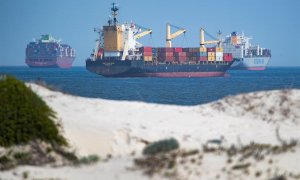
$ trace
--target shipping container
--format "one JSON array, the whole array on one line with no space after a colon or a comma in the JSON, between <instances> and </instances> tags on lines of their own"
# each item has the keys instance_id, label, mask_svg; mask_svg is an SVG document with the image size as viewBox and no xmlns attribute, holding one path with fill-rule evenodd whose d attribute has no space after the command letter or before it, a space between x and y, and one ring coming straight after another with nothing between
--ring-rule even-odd
<instances>
[{"instance_id":1,"label":"shipping container","mask_svg":"<svg viewBox=\"0 0 300 180\"><path fill-rule=\"evenodd\" d=\"M216 48L214 47L209 47L211 48L207 48L207 52L215 52L216 50Z\"/></svg>"},{"instance_id":2,"label":"shipping container","mask_svg":"<svg viewBox=\"0 0 300 180\"><path fill-rule=\"evenodd\" d=\"M159 56L164 56L173 57L174 53L173 55L173 52L160 52L156 55Z\"/></svg>"},{"instance_id":3,"label":"shipping container","mask_svg":"<svg viewBox=\"0 0 300 180\"><path fill-rule=\"evenodd\" d=\"M187 53L185 52L175 52L174 55L176 57L186 57Z\"/></svg>"},{"instance_id":4,"label":"shipping container","mask_svg":"<svg viewBox=\"0 0 300 180\"><path fill-rule=\"evenodd\" d=\"M215 57L216 53L215 55L215 52L208 52L208 57Z\"/></svg>"},{"instance_id":5,"label":"shipping container","mask_svg":"<svg viewBox=\"0 0 300 180\"><path fill-rule=\"evenodd\" d=\"M216 47L216 52L223 52L223 48L221 47Z\"/></svg>"},{"instance_id":6,"label":"shipping container","mask_svg":"<svg viewBox=\"0 0 300 180\"><path fill-rule=\"evenodd\" d=\"M223 52L216 52L216 57L223 57Z\"/></svg>"},{"instance_id":7,"label":"shipping container","mask_svg":"<svg viewBox=\"0 0 300 180\"><path fill-rule=\"evenodd\" d=\"M148 52L142 52L142 55L145 56L152 56L152 51Z\"/></svg>"},{"instance_id":8,"label":"shipping container","mask_svg":"<svg viewBox=\"0 0 300 180\"><path fill-rule=\"evenodd\" d=\"M152 56L145 56L143 57L144 61L152 61Z\"/></svg>"},{"instance_id":9,"label":"shipping container","mask_svg":"<svg viewBox=\"0 0 300 180\"><path fill-rule=\"evenodd\" d=\"M223 56L216 56L216 59L214 60L219 61L223 61Z\"/></svg>"},{"instance_id":10,"label":"shipping container","mask_svg":"<svg viewBox=\"0 0 300 180\"><path fill-rule=\"evenodd\" d=\"M180 56L178 57L173 58L176 60L174 61L178 61L183 62L187 60L187 57Z\"/></svg>"},{"instance_id":11,"label":"shipping container","mask_svg":"<svg viewBox=\"0 0 300 180\"><path fill-rule=\"evenodd\" d=\"M201 47L199 48L200 52L207 52L207 49L205 47Z\"/></svg>"},{"instance_id":12,"label":"shipping container","mask_svg":"<svg viewBox=\"0 0 300 180\"><path fill-rule=\"evenodd\" d=\"M141 47L140 49L139 47L139 52L152 52L152 47Z\"/></svg>"},{"instance_id":13,"label":"shipping container","mask_svg":"<svg viewBox=\"0 0 300 180\"><path fill-rule=\"evenodd\" d=\"M174 57L172 56L159 56L156 58L160 61L173 61L174 59Z\"/></svg>"},{"instance_id":14,"label":"shipping container","mask_svg":"<svg viewBox=\"0 0 300 180\"><path fill-rule=\"evenodd\" d=\"M199 61L207 61L207 57L205 56L201 56L197 59L199 59Z\"/></svg>"},{"instance_id":15,"label":"shipping container","mask_svg":"<svg viewBox=\"0 0 300 180\"><path fill-rule=\"evenodd\" d=\"M213 56L209 56L207 57L208 61L215 61L215 57Z\"/></svg>"},{"instance_id":16,"label":"shipping container","mask_svg":"<svg viewBox=\"0 0 300 180\"><path fill-rule=\"evenodd\" d=\"M169 48L166 47L162 48L157 48L157 52L160 52L158 53L163 52L161 53L168 52L172 52L175 50L173 48Z\"/></svg>"},{"instance_id":17,"label":"shipping container","mask_svg":"<svg viewBox=\"0 0 300 180\"><path fill-rule=\"evenodd\" d=\"M197 61L199 59L196 57L189 57L189 60L192 61Z\"/></svg>"},{"instance_id":18,"label":"shipping container","mask_svg":"<svg viewBox=\"0 0 300 180\"><path fill-rule=\"evenodd\" d=\"M205 57L209 54L206 52L201 52L197 53L197 56L200 57L205 56Z\"/></svg>"},{"instance_id":19,"label":"shipping container","mask_svg":"<svg viewBox=\"0 0 300 180\"><path fill-rule=\"evenodd\" d=\"M199 52L201 50L198 48L189 48L190 52Z\"/></svg>"},{"instance_id":20,"label":"shipping container","mask_svg":"<svg viewBox=\"0 0 300 180\"><path fill-rule=\"evenodd\" d=\"M174 47L174 52L182 52L182 48L180 47L176 47L175 49Z\"/></svg>"},{"instance_id":21,"label":"shipping container","mask_svg":"<svg viewBox=\"0 0 300 180\"><path fill-rule=\"evenodd\" d=\"M234 60L232 59L227 59L223 58L224 62L230 62Z\"/></svg>"},{"instance_id":22,"label":"shipping container","mask_svg":"<svg viewBox=\"0 0 300 180\"><path fill-rule=\"evenodd\" d=\"M189 52L189 48L182 48L182 52Z\"/></svg>"}]
</instances>

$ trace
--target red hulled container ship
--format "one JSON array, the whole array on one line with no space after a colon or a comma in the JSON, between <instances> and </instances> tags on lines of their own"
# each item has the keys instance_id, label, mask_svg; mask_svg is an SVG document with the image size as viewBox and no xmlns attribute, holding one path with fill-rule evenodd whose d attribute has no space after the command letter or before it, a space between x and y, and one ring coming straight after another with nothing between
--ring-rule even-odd
<instances>
[{"instance_id":1,"label":"red hulled container ship","mask_svg":"<svg viewBox=\"0 0 300 180\"><path fill-rule=\"evenodd\" d=\"M26 59L25 61L28 66L34 68L70 68L75 58L75 50L70 46L66 44L61 44L59 40L55 40L54 38L49 35L42 35L40 39L29 43L26 48Z\"/></svg>"}]
</instances>

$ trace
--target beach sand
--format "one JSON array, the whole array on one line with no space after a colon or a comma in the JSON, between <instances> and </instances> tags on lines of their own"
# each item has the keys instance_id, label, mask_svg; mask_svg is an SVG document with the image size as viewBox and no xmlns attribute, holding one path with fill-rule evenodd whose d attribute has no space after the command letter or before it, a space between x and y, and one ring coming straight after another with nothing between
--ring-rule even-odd
<instances>
[{"instance_id":1,"label":"beach sand","mask_svg":"<svg viewBox=\"0 0 300 180\"><path fill-rule=\"evenodd\" d=\"M178 165L176 171L177 177L169 177L158 174L151 177L144 175L142 170L137 169L133 162L134 158L142 157L141 152L145 146L145 142L150 142L173 137L178 140L181 149L197 149L201 150L208 140L224 138L221 145L225 147L246 145L252 142L275 146L282 144L277 136L279 132L281 138L288 141L292 139L300 140L300 90L282 90L250 93L225 98L218 101L202 105L190 106L163 105L138 102L118 101L79 97L50 90L35 84L27 84L35 92L56 112L58 121L62 124L63 132L69 143L78 156L84 156L95 154L99 156L101 160L97 164L77 167L44 167L20 166L15 169L0 173L0 179L19 179L26 170L31 178L84 179L188 179L266 179L281 174L300 175L300 149L298 144L292 151L268 156L268 159L258 162L250 160L252 166L246 169L250 172L238 171L226 171L234 165L235 161L229 164L227 155L223 153L205 153L200 165L189 163L185 165ZM107 156L113 156L107 160Z\"/></svg>"}]
</instances>

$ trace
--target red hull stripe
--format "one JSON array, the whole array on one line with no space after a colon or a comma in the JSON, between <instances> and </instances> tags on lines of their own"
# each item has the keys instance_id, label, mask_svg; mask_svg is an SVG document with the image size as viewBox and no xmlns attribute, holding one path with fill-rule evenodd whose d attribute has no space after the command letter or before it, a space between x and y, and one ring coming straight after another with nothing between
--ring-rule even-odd
<instances>
[{"instance_id":1,"label":"red hull stripe","mask_svg":"<svg viewBox=\"0 0 300 180\"><path fill-rule=\"evenodd\" d=\"M144 76L151 77L213 77L224 76L225 72L172 72L160 73L154 72L156 73L143 73Z\"/></svg>"}]
</instances>

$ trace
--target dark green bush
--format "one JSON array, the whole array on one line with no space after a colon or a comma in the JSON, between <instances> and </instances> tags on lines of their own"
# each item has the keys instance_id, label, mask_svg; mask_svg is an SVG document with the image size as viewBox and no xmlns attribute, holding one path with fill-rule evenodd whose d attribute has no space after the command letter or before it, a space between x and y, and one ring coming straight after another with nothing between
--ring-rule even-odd
<instances>
[{"instance_id":1,"label":"dark green bush","mask_svg":"<svg viewBox=\"0 0 300 180\"><path fill-rule=\"evenodd\" d=\"M93 164L99 161L99 157L96 155L91 155L84 157L80 158L78 162L80 163L78 164Z\"/></svg>"},{"instance_id":2,"label":"dark green bush","mask_svg":"<svg viewBox=\"0 0 300 180\"><path fill-rule=\"evenodd\" d=\"M169 139L162 140L155 142L151 143L144 148L143 150L143 154L146 155L153 155L162 152L166 152L179 148L179 144L177 140L173 138Z\"/></svg>"},{"instance_id":3,"label":"dark green bush","mask_svg":"<svg viewBox=\"0 0 300 180\"><path fill-rule=\"evenodd\" d=\"M64 137L60 135L57 125L54 121L55 117L54 111L50 109L42 99L33 92L30 88L26 87L24 83L10 76L0 75L0 146L8 147L12 145L26 143L32 140L38 139L52 144L63 145L68 145Z\"/></svg>"}]
</instances>

